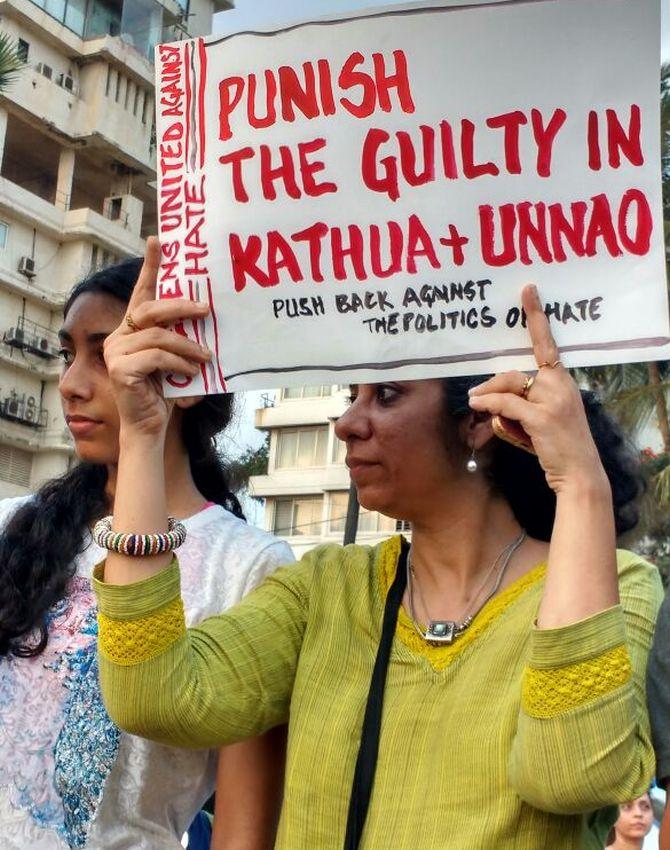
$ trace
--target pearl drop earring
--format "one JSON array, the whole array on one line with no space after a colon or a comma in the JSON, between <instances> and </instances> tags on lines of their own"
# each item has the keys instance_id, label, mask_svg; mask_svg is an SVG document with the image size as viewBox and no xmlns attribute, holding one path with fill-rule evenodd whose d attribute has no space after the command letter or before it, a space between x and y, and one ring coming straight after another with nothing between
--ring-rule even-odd
<instances>
[{"instance_id":1,"label":"pearl drop earring","mask_svg":"<svg viewBox=\"0 0 670 850\"><path fill-rule=\"evenodd\" d=\"M475 458L475 449L473 445L471 455L466 464L466 468L469 473L473 474L478 471L478 466L477 462Z\"/></svg>"}]
</instances>

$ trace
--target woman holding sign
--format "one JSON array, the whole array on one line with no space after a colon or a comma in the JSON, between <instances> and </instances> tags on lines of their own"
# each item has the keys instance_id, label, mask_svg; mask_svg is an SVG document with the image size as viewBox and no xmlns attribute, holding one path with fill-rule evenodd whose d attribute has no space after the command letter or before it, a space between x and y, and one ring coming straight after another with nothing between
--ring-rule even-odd
<instances>
[{"instance_id":1,"label":"woman holding sign","mask_svg":"<svg viewBox=\"0 0 670 850\"><path fill-rule=\"evenodd\" d=\"M98 539L110 552L95 574L100 606L100 678L107 707L121 727L163 742L195 747L219 745L261 733L290 719L285 795L277 847L387 850L582 848L589 833L600 847L610 820L597 837L588 830L599 818L587 814L643 793L654 769L642 683L661 588L654 570L634 555L615 551L615 535L636 522L631 504L639 490L635 466L618 430L589 396L585 401L562 364L535 290L528 286L522 294L538 367L535 377L511 371L479 384L467 378L353 386L351 406L336 424L363 507L413 522L412 547L397 537L373 548L326 546L308 553L299 564L277 572L241 604L194 629L185 629L178 564L172 557L174 522L168 518L160 459L169 410L156 377L159 369L194 375L203 353L196 344L159 328L170 321L206 315L206 306L185 302L151 300L159 251L154 241L127 317L104 347L121 419L121 448L113 519L98 528ZM521 422L538 457L494 437L492 418Z\"/></svg>"}]
</instances>

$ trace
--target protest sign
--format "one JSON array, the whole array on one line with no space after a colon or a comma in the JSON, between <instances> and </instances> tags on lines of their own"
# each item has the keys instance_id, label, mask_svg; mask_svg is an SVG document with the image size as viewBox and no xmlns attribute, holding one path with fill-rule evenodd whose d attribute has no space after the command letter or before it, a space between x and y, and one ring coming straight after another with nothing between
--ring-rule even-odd
<instances>
[{"instance_id":1,"label":"protest sign","mask_svg":"<svg viewBox=\"0 0 670 850\"><path fill-rule=\"evenodd\" d=\"M403 8L376 14L300 24L281 31L186 41L157 47L157 137L161 258L158 297L189 297L210 301L212 317L176 328L210 347L217 357L195 380L169 377L172 395L306 384L395 380L534 367L518 296L525 282L537 283L566 366L654 359L670 341L664 259L660 174L659 77L659 0L529 0L460 7Z\"/></svg>"}]
</instances>

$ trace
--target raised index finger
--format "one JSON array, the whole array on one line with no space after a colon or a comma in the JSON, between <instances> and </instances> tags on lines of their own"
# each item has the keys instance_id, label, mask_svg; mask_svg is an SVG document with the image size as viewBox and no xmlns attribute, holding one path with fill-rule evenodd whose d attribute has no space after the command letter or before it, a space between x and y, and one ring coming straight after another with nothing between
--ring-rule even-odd
<instances>
[{"instance_id":1,"label":"raised index finger","mask_svg":"<svg viewBox=\"0 0 670 850\"><path fill-rule=\"evenodd\" d=\"M142 303L155 300L156 283L160 262L160 241L154 236L150 236L147 241L144 260L142 268L128 304L127 313L132 314Z\"/></svg>"},{"instance_id":2,"label":"raised index finger","mask_svg":"<svg viewBox=\"0 0 670 850\"><path fill-rule=\"evenodd\" d=\"M548 319L545 314L537 289L534 285L527 285L522 292L522 303L527 319L527 325L531 338L534 354L538 367L547 364L554 364L560 357L560 352L552 334Z\"/></svg>"}]
</instances>

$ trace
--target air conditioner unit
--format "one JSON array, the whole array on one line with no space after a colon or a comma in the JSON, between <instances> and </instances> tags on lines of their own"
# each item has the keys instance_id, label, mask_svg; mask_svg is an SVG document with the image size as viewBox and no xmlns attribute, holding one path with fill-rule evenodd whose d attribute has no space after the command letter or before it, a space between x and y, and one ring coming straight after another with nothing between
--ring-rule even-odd
<instances>
[{"instance_id":1,"label":"air conditioner unit","mask_svg":"<svg viewBox=\"0 0 670 850\"><path fill-rule=\"evenodd\" d=\"M4 332L3 337L4 342L9 345L18 348L23 348L25 344L25 334L23 328L11 327L10 329Z\"/></svg>"},{"instance_id":2,"label":"air conditioner unit","mask_svg":"<svg viewBox=\"0 0 670 850\"><path fill-rule=\"evenodd\" d=\"M36 71L41 74L47 79L51 80L53 75L53 68L45 63L40 62L36 66Z\"/></svg>"},{"instance_id":3,"label":"air conditioner unit","mask_svg":"<svg viewBox=\"0 0 670 850\"><path fill-rule=\"evenodd\" d=\"M17 396L11 396L6 398L3 405L4 413L9 416L14 418L18 417L20 405L20 402Z\"/></svg>"},{"instance_id":4,"label":"air conditioner unit","mask_svg":"<svg viewBox=\"0 0 670 850\"><path fill-rule=\"evenodd\" d=\"M34 277L36 273L35 268L35 261L33 258L26 256L22 256L19 261L18 268L18 272L29 278Z\"/></svg>"},{"instance_id":5,"label":"air conditioner unit","mask_svg":"<svg viewBox=\"0 0 670 850\"><path fill-rule=\"evenodd\" d=\"M56 354L50 341L47 337L36 336L32 336L28 341L26 345L28 351L42 358L49 359L57 355Z\"/></svg>"},{"instance_id":6,"label":"air conditioner unit","mask_svg":"<svg viewBox=\"0 0 670 850\"><path fill-rule=\"evenodd\" d=\"M57 84L63 88L71 93L75 93L75 83L74 79L71 75L62 73L59 76L57 80Z\"/></svg>"}]
</instances>

